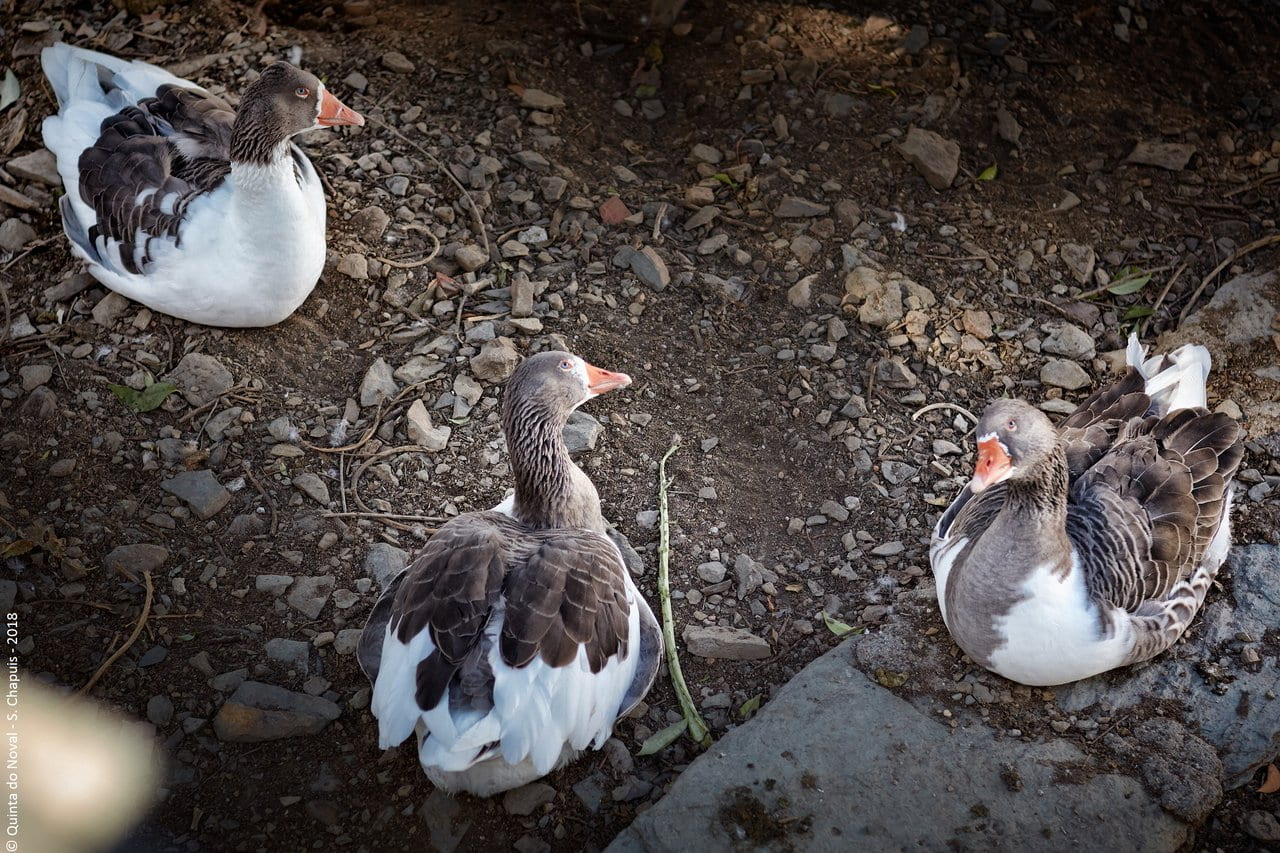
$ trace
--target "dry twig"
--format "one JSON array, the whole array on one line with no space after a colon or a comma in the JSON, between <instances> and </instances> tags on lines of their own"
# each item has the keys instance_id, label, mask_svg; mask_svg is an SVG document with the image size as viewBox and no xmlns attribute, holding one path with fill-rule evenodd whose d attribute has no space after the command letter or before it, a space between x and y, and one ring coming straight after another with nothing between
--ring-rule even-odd
<instances>
[{"instance_id":1,"label":"dry twig","mask_svg":"<svg viewBox=\"0 0 1280 853\"><path fill-rule=\"evenodd\" d=\"M1220 272L1239 259L1252 252L1270 245L1280 242L1280 233L1273 234L1250 243L1234 252L1213 269L1202 281L1188 299L1179 316L1179 324L1184 322L1206 287L1215 279Z\"/></svg>"},{"instance_id":2,"label":"dry twig","mask_svg":"<svg viewBox=\"0 0 1280 853\"><path fill-rule=\"evenodd\" d=\"M150 615L154 590L150 571L143 571L143 577L145 584L145 599L142 610L131 634L121 647L116 650L109 658L100 665L88 682L77 691L77 695L83 695L89 691L115 662L129 649L139 636Z\"/></svg>"}]
</instances>

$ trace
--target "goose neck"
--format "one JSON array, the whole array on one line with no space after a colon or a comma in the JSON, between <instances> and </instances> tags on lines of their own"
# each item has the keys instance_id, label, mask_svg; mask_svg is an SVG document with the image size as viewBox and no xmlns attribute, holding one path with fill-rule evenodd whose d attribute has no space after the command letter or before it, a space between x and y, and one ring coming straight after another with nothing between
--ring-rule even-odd
<instances>
[{"instance_id":1,"label":"goose neck","mask_svg":"<svg viewBox=\"0 0 1280 853\"><path fill-rule=\"evenodd\" d=\"M504 415L504 427L515 485L514 516L522 522L539 528L583 528L603 532L605 527L601 513L598 494L587 475L572 461L561 436L569 414L551 412L533 403L516 403Z\"/></svg>"}]
</instances>

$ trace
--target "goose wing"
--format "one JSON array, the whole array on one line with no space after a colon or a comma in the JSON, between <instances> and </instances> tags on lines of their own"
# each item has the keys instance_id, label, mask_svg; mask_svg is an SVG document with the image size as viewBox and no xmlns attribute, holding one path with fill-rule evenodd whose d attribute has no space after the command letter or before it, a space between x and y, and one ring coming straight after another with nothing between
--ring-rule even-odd
<instances>
[{"instance_id":1,"label":"goose wing","mask_svg":"<svg viewBox=\"0 0 1280 853\"><path fill-rule=\"evenodd\" d=\"M1126 421L1111 446L1071 483L1066 530L1085 573L1087 586L1096 598L1133 613L1144 601L1165 597L1176 583L1192 573L1223 521L1227 492L1243 453L1240 427L1228 417L1198 409L1181 409L1162 418L1154 416Z\"/></svg>"},{"instance_id":2,"label":"goose wing","mask_svg":"<svg viewBox=\"0 0 1280 853\"><path fill-rule=\"evenodd\" d=\"M419 748L423 764L457 772L499 752L512 765L530 757L541 773L550 771L566 743L578 750L607 737L635 673L637 654L627 654L631 646L639 647L639 610L625 580L625 571L616 548L604 537L584 530L533 531L497 512L466 515L445 524L376 605L361 641L361 664L374 682L373 707L384 749L399 743L420 724L426 733Z\"/></svg>"}]
</instances>

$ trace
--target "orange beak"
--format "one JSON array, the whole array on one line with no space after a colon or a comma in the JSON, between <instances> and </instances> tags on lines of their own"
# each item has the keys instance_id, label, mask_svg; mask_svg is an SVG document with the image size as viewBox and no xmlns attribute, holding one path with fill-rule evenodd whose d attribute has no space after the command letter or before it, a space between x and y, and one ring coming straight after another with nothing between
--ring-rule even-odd
<instances>
[{"instance_id":1,"label":"orange beak","mask_svg":"<svg viewBox=\"0 0 1280 853\"><path fill-rule=\"evenodd\" d=\"M588 388L594 397L609 391L629 386L633 380L626 374L604 370L587 363L586 368L588 379Z\"/></svg>"},{"instance_id":2,"label":"orange beak","mask_svg":"<svg viewBox=\"0 0 1280 853\"><path fill-rule=\"evenodd\" d=\"M997 482L1007 475L1012 468L1011 459L998 439L993 435L978 442L978 458L973 477L970 483L971 490L976 494Z\"/></svg>"},{"instance_id":3,"label":"orange beak","mask_svg":"<svg viewBox=\"0 0 1280 853\"><path fill-rule=\"evenodd\" d=\"M322 91L320 109L317 119L317 123L322 126L332 126L347 125L362 126L366 123L363 116L345 105L326 89Z\"/></svg>"}]
</instances>

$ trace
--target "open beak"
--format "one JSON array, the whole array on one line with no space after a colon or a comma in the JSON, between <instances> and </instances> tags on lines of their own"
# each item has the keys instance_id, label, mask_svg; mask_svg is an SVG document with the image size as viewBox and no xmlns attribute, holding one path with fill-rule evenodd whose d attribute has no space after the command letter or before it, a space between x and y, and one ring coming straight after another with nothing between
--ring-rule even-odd
<instances>
[{"instance_id":1,"label":"open beak","mask_svg":"<svg viewBox=\"0 0 1280 853\"><path fill-rule=\"evenodd\" d=\"M345 105L325 88L321 94L321 105L317 119L317 123L322 126L334 126L347 125L362 126L366 123L363 116Z\"/></svg>"},{"instance_id":2,"label":"open beak","mask_svg":"<svg viewBox=\"0 0 1280 853\"><path fill-rule=\"evenodd\" d=\"M993 433L978 440L978 459L970 486L971 491L976 494L1006 478L1012 472L1012 463L1006 449Z\"/></svg>"},{"instance_id":3,"label":"open beak","mask_svg":"<svg viewBox=\"0 0 1280 853\"><path fill-rule=\"evenodd\" d=\"M588 388L592 396L598 396L613 390L626 387L631 384L632 380L627 374L604 370L587 363L586 368L588 380Z\"/></svg>"}]
</instances>

